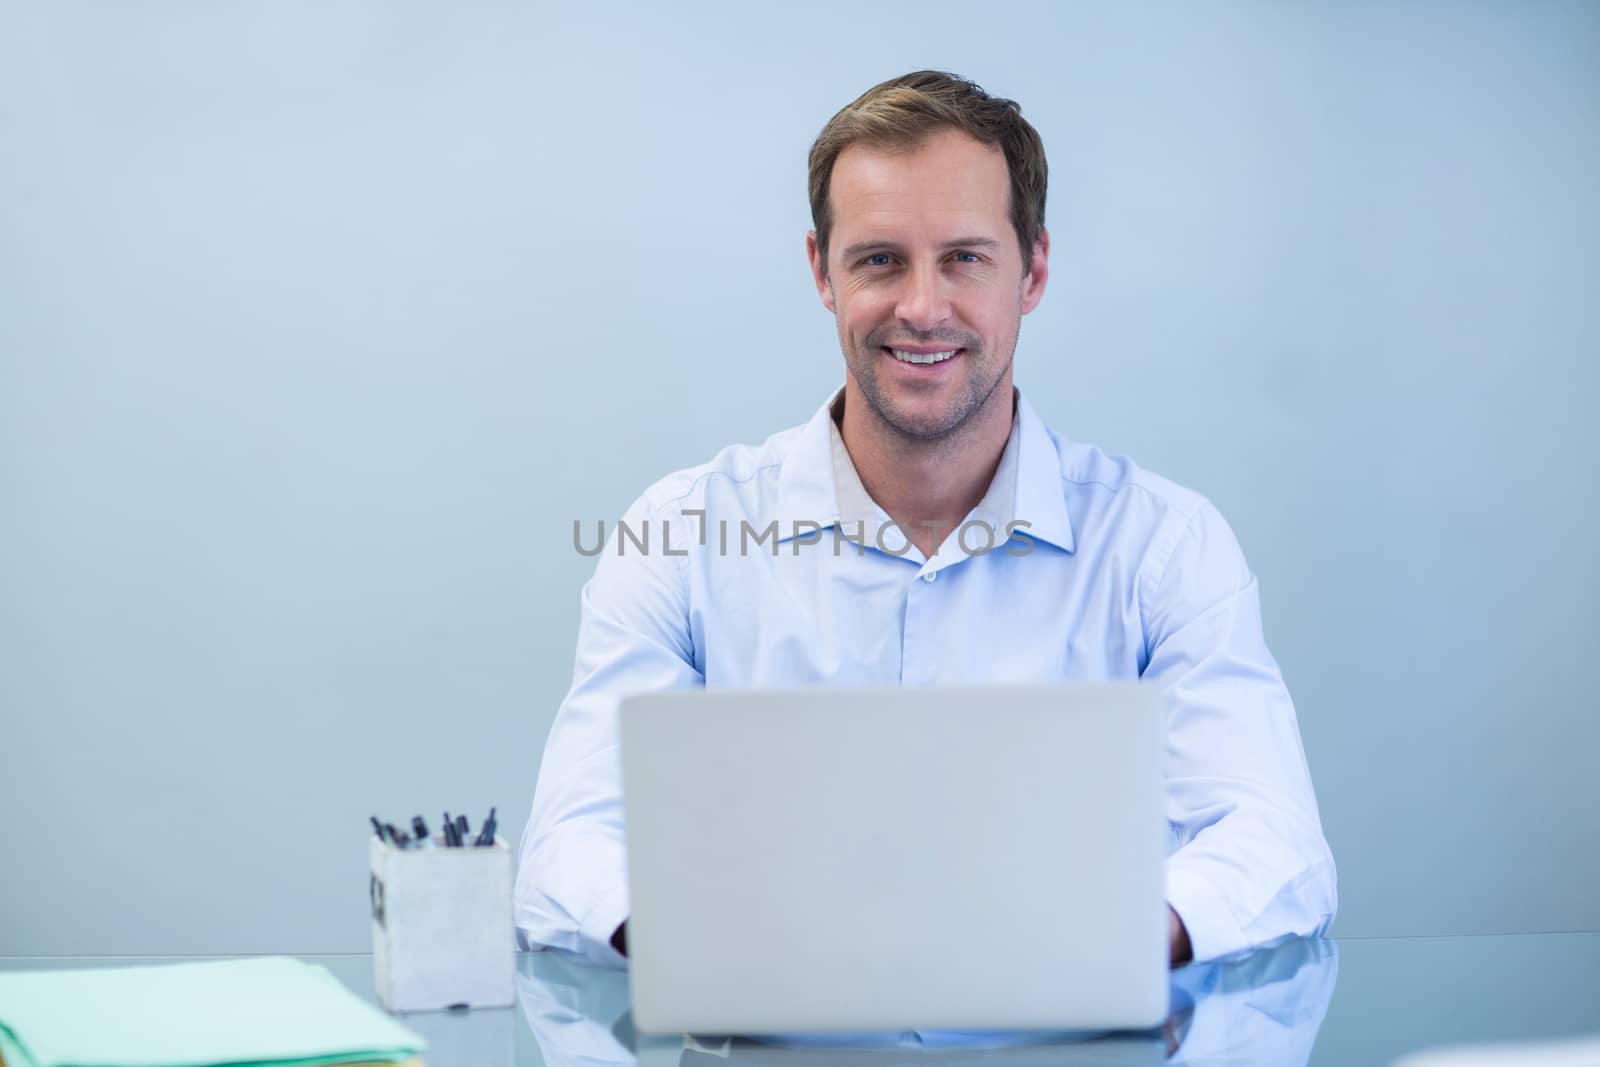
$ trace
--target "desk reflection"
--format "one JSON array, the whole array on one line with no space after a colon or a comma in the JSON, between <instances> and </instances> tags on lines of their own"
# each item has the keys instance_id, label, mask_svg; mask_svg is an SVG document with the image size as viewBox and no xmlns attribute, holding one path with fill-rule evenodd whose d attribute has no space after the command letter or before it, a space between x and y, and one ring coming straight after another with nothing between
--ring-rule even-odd
<instances>
[{"instance_id":1,"label":"desk reflection","mask_svg":"<svg viewBox=\"0 0 1600 1067\"><path fill-rule=\"evenodd\" d=\"M923 1067L1043 1067L1047 1064L1155 1064L1306 1065L1335 987L1337 972L1337 946L1326 940L1292 940L1235 960L1185 967L1170 976L1172 1015L1159 1031L1111 1033L926 1031L874 1034L638 1037L632 1028L627 974L584 965L553 951L526 955L518 975L518 1003L548 1067L808 1067L894 1067L914 1063Z\"/></svg>"}]
</instances>

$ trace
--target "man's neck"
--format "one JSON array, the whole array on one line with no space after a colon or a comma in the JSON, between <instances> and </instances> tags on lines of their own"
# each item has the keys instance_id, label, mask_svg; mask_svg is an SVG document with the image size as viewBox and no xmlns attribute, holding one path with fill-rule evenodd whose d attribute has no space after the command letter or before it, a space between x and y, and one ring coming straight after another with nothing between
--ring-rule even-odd
<instances>
[{"instance_id":1,"label":"man's neck","mask_svg":"<svg viewBox=\"0 0 1600 1067\"><path fill-rule=\"evenodd\" d=\"M841 435L865 491L893 519L927 558L933 557L939 546L983 498L992 481L1012 430L1015 402L1009 371L978 411L957 432L933 442L909 438L890 427L866 405L847 377Z\"/></svg>"}]
</instances>

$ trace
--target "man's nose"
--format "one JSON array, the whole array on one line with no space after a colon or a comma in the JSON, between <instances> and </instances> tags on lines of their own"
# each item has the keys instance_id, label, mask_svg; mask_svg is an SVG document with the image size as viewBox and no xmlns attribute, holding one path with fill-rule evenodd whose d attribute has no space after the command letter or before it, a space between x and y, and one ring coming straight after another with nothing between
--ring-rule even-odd
<instances>
[{"instance_id":1,"label":"man's nose","mask_svg":"<svg viewBox=\"0 0 1600 1067\"><path fill-rule=\"evenodd\" d=\"M896 316L911 329L921 332L930 331L945 323L950 316L950 301L942 278L936 266L922 265L911 267L903 277L903 282L896 309Z\"/></svg>"}]
</instances>

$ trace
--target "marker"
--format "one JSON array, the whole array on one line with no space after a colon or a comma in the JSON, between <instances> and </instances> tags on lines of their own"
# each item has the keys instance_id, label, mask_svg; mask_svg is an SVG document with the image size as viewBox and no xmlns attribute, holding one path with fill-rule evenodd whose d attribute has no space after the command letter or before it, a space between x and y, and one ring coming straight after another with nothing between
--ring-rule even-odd
<instances>
[{"instance_id":1,"label":"marker","mask_svg":"<svg viewBox=\"0 0 1600 1067\"><path fill-rule=\"evenodd\" d=\"M459 841L456 837L454 824L447 811L443 813L443 828L442 832L444 837L446 847L459 847Z\"/></svg>"},{"instance_id":2,"label":"marker","mask_svg":"<svg viewBox=\"0 0 1600 1067\"><path fill-rule=\"evenodd\" d=\"M433 843L426 824L423 818L420 814L413 817L411 825L415 835L415 847L422 848L431 847Z\"/></svg>"},{"instance_id":3,"label":"marker","mask_svg":"<svg viewBox=\"0 0 1600 1067\"><path fill-rule=\"evenodd\" d=\"M384 827L389 841L396 847L404 847L400 842L400 836L393 824L385 822Z\"/></svg>"},{"instance_id":4,"label":"marker","mask_svg":"<svg viewBox=\"0 0 1600 1067\"><path fill-rule=\"evenodd\" d=\"M464 846L470 838L469 824L466 815L457 815L455 826L457 843L458 847Z\"/></svg>"},{"instance_id":5,"label":"marker","mask_svg":"<svg viewBox=\"0 0 1600 1067\"><path fill-rule=\"evenodd\" d=\"M369 818L374 829L375 834L380 841L385 840L385 835L383 827L375 815Z\"/></svg>"},{"instance_id":6,"label":"marker","mask_svg":"<svg viewBox=\"0 0 1600 1067\"><path fill-rule=\"evenodd\" d=\"M491 806L491 811L482 826L481 831L475 842L475 846L480 847L492 846L494 844L496 824L496 809Z\"/></svg>"}]
</instances>

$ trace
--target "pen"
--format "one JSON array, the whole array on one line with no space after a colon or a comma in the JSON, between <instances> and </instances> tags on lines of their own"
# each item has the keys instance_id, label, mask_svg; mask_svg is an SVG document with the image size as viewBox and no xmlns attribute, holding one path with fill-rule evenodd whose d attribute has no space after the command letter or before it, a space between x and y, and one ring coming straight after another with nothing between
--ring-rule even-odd
<instances>
[{"instance_id":1,"label":"pen","mask_svg":"<svg viewBox=\"0 0 1600 1067\"><path fill-rule=\"evenodd\" d=\"M443 828L442 832L446 847L459 847L459 841L455 835L455 826L449 815L447 810L443 815Z\"/></svg>"},{"instance_id":2,"label":"pen","mask_svg":"<svg viewBox=\"0 0 1600 1067\"><path fill-rule=\"evenodd\" d=\"M469 824L466 815L458 815L456 819L455 830L456 841L458 847L464 846L470 839L469 834Z\"/></svg>"},{"instance_id":3,"label":"pen","mask_svg":"<svg viewBox=\"0 0 1600 1067\"><path fill-rule=\"evenodd\" d=\"M416 847L430 847L432 842L427 826L422 816L419 814L414 816L411 824L415 835L415 841Z\"/></svg>"},{"instance_id":4,"label":"pen","mask_svg":"<svg viewBox=\"0 0 1600 1067\"><path fill-rule=\"evenodd\" d=\"M400 841L400 835L392 823L383 823L389 842L397 847L404 847Z\"/></svg>"},{"instance_id":5,"label":"pen","mask_svg":"<svg viewBox=\"0 0 1600 1067\"><path fill-rule=\"evenodd\" d=\"M376 835L380 841L386 840L383 826L375 816L370 816L370 820Z\"/></svg>"},{"instance_id":6,"label":"pen","mask_svg":"<svg viewBox=\"0 0 1600 1067\"><path fill-rule=\"evenodd\" d=\"M474 844L479 847L490 846L494 844L496 824L496 809L492 806L489 814L483 824L480 832Z\"/></svg>"}]
</instances>

